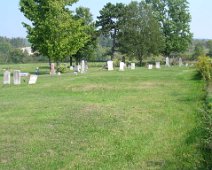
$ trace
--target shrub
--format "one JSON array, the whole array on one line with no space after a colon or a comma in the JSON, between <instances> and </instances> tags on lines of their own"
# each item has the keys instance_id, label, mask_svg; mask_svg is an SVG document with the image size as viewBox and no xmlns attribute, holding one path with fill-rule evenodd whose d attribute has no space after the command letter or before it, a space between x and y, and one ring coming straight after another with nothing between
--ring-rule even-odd
<instances>
[{"instance_id":1,"label":"shrub","mask_svg":"<svg viewBox=\"0 0 212 170\"><path fill-rule=\"evenodd\" d=\"M68 71L68 69L66 65L67 64L59 64L57 68L57 72L64 73Z\"/></svg>"},{"instance_id":2,"label":"shrub","mask_svg":"<svg viewBox=\"0 0 212 170\"><path fill-rule=\"evenodd\" d=\"M198 58L198 62L196 64L196 68L198 72L202 77L204 80L210 80L211 78L212 68L210 58L206 56L201 56L199 57Z\"/></svg>"}]
</instances>

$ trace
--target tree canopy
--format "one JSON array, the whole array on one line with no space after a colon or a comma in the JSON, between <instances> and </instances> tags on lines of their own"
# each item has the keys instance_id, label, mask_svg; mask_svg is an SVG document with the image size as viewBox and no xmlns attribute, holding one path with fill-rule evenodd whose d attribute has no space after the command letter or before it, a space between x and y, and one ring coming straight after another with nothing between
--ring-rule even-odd
<instances>
[{"instance_id":1,"label":"tree canopy","mask_svg":"<svg viewBox=\"0 0 212 170\"><path fill-rule=\"evenodd\" d=\"M85 32L86 27L81 24L81 20L76 20L71 11L67 7L71 5L78 0L20 0L20 9L27 18L31 21L31 24L23 23L26 28L28 32L28 38L31 43L33 48L38 51L43 55L47 56L50 60L59 61L70 55L75 54L78 50L84 46L84 45L90 38Z\"/></svg>"},{"instance_id":2,"label":"tree canopy","mask_svg":"<svg viewBox=\"0 0 212 170\"><path fill-rule=\"evenodd\" d=\"M150 55L152 54L157 55L160 53L164 46L164 39L162 35L160 30L160 26L158 22L152 13L153 13L151 6L148 5L144 2L131 2L126 8L126 10L122 24L119 38L119 42L121 47L121 51L129 55L130 56L137 57L141 64L142 61L144 56Z\"/></svg>"},{"instance_id":3,"label":"tree canopy","mask_svg":"<svg viewBox=\"0 0 212 170\"><path fill-rule=\"evenodd\" d=\"M174 53L178 53L183 52L187 49L192 39L192 35L190 31L190 25L191 17L189 12L189 8L187 0L146 0L147 3L151 4L154 10L154 13L160 23L161 27L161 31L162 30L165 37L165 47L163 53L164 55L168 56Z\"/></svg>"}]
</instances>

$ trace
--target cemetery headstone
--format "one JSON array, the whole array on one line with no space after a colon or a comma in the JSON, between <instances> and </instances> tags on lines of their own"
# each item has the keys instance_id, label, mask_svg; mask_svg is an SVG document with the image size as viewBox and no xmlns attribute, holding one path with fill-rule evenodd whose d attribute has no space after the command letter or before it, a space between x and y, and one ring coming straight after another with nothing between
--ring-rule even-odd
<instances>
[{"instance_id":1,"label":"cemetery headstone","mask_svg":"<svg viewBox=\"0 0 212 170\"><path fill-rule=\"evenodd\" d=\"M180 67L183 66L182 58L180 56L179 61L179 65Z\"/></svg>"},{"instance_id":2,"label":"cemetery headstone","mask_svg":"<svg viewBox=\"0 0 212 170\"><path fill-rule=\"evenodd\" d=\"M86 68L85 63L85 61L83 59L81 62L81 73L85 73Z\"/></svg>"},{"instance_id":3,"label":"cemetery headstone","mask_svg":"<svg viewBox=\"0 0 212 170\"><path fill-rule=\"evenodd\" d=\"M11 74L9 70L5 70L7 71L4 71L3 82L3 84L7 85L5 84L10 84L11 80L10 82L10 74Z\"/></svg>"},{"instance_id":4,"label":"cemetery headstone","mask_svg":"<svg viewBox=\"0 0 212 170\"><path fill-rule=\"evenodd\" d=\"M125 63L124 62L120 62L120 66L119 70L122 71L124 71L125 65Z\"/></svg>"},{"instance_id":5,"label":"cemetery headstone","mask_svg":"<svg viewBox=\"0 0 212 170\"><path fill-rule=\"evenodd\" d=\"M131 63L131 70L134 70L135 68L135 63Z\"/></svg>"},{"instance_id":6,"label":"cemetery headstone","mask_svg":"<svg viewBox=\"0 0 212 170\"><path fill-rule=\"evenodd\" d=\"M170 67L169 57L166 57L166 66Z\"/></svg>"},{"instance_id":7,"label":"cemetery headstone","mask_svg":"<svg viewBox=\"0 0 212 170\"><path fill-rule=\"evenodd\" d=\"M28 84L32 85L30 84L36 84L38 76L39 75L30 75L30 78Z\"/></svg>"},{"instance_id":8,"label":"cemetery headstone","mask_svg":"<svg viewBox=\"0 0 212 170\"><path fill-rule=\"evenodd\" d=\"M113 61L109 60L111 61L107 61L108 71L114 70L113 69Z\"/></svg>"},{"instance_id":9,"label":"cemetery headstone","mask_svg":"<svg viewBox=\"0 0 212 170\"><path fill-rule=\"evenodd\" d=\"M51 63L51 66L50 75L55 75L56 73L55 68L55 64L53 63Z\"/></svg>"},{"instance_id":10,"label":"cemetery headstone","mask_svg":"<svg viewBox=\"0 0 212 170\"><path fill-rule=\"evenodd\" d=\"M160 66L160 62L156 62L156 68L158 69L162 68Z\"/></svg>"},{"instance_id":11,"label":"cemetery headstone","mask_svg":"<svg viewBox=\"0 0 212 170\"><path fill-rule=\"evenodd\" d=\"M13 75L14 85L18 85L21 84L21 77L20 70L14 70Z\"/></svg>"},{"instance_id":12,"label":"cemetery headstone","mask_svg":"<svg viewBox=\"0 0 212 170\"><path fill-rule=\"evenodd\" d=\"M74 67L72 66L70 66L70 70L74 70Z\"/></svg>"},{"instance_id":13,"label":"cemetery headstone","mask_svg":"<svg viewBox=\"0 0 212 170\"><path fill-rule=\"evenodd\" d=\"M151 64L149 64L148 67L148 69L153 69L153 65Z\"/></svg>"}]
</instances>

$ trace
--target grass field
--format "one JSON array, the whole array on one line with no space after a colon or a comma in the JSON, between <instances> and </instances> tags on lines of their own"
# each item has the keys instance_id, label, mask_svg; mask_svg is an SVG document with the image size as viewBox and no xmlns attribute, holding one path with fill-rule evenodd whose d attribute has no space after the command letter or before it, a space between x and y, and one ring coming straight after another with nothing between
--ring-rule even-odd
<instances>
[{"instance_id":1,"label":"grass field","mask_svg":"<svg viewBox=\"0 0 212 170\"><path fill-rule=\"evenodd\" d=\"M204 83L196 79L194 70L190 68L163 68L160 70L148 70L145 68L138 68L135 70L128 70L124 72L114 71L109 72L96 68L90 69L88 73L75 76L71 73L64 74L61 76L51 76L47 75L47 65L41 65L21 65L11 66L11 68L17 67L25 71L33 72L37 66L40 66L42 75L39 76L37 84L30 86L25 82L18 86L11 85L7 86L0 85L0 169L17 169L15 170L46 169L115 169L196 169L201 168L202 155L199 149L201 135L199 110L202 106L204 95ZM0 81L2 83L2 75Z\"/></svg>"}]
</instances>

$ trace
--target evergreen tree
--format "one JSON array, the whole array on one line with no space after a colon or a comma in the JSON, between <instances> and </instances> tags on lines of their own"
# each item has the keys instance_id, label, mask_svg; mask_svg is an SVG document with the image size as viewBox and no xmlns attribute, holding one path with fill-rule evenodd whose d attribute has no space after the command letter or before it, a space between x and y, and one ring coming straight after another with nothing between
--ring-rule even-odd
<instances>
[{"instance_id":1,"label":"evergreen tree","mask_svg":"<svg viewBox=\"0 0 212 170\"><path fill-rule=\"evenodd\" d=\"M98 18L96 25L101 28L100 29L101 34L105 35L109 35L113 41L112 42L111 55L111 59L115 58L114 57L114 54L118 43L117 40L118 35L120 30L120 22L125 12L125 5L121 3L116 3L116 5L115 5L111 3L107 3L101 11L100 9L100 16L96 17Z\"/></svg>"}]
</instances>

